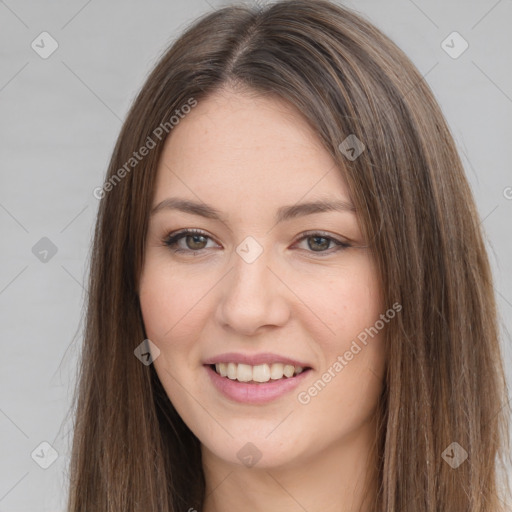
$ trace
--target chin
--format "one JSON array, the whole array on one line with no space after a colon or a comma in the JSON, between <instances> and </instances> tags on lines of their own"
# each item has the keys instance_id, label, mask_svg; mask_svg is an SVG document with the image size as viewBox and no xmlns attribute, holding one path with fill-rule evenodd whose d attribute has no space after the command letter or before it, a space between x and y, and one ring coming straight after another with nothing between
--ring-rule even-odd
<instances>
[{"instance_id":1,"label":"chin","mask_svg":"<svg viewBox=\"0 0 512 512\"><path fill-rule=\"evenodd\" d=\"M291 441L289 446L282 444L281 439L277 439L273 441L265 440L264 436L253 435L255 436L244 441L238 439L222 445L214 443L202 444L202 451L207 450L209 454L220 461L242 468L268 470L288 467L297 464L299 452L295 442Z\"/></svg>"}]
</instances>

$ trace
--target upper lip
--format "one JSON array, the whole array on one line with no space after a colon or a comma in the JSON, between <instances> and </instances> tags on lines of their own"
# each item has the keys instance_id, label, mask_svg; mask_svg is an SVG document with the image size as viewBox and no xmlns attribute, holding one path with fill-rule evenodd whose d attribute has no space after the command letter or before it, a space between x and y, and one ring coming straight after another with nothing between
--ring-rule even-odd
<instances>
[{"instance_id":1,"label":"upper lip","mask_svg":"<svg viewBox=\"0 0 512 512\"><path fill-rule=\"evenodd\" d=\"M222 363L228 363L245 364L253 366L264 364L280 363L287 365L298 366L304 368L311 368L311 365L288 357L272 353L249 354L235 353L224 353L209 358L204 361L204 365L208 365Z\"/></svg>"}]
</instances>

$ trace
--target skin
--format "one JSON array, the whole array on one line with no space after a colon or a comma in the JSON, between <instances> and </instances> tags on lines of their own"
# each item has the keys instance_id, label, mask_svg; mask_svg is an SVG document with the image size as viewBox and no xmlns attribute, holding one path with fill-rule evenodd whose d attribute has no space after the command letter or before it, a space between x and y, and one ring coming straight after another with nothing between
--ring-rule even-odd
<instances>
[{"instance_id":1,"label":"skin","mask_svg":"<svg viewBox=\"0 0 512 512\"><path fill-rule=\"evenodd\" d=\"M204 98L173 130L164 147L158 170L153 207L170 196L206 203L223 212L223 222L165 208L151 216L139 296L147 336L161 351L153 363L167 394L182 418L201 442L207 494L204 512L235 512L250 507L252 511L357 511L375 480L371 448L376 438L374 412L382 389L385 355L381 331L306 405L299 402L296 395L312 386L362 332L384 313L375 265L363 239L355 211L320 212L275 224L274 214L279 207L318 199L351 201L342 173L301 115L282 100L226 89ZM250 354L272 352L306 362L313 368L298 389L264 405L239 404L222 396L212 384L202 363L206 358L227 352ZM249 265L235 250L248 235L262 245L263 253ZM168 235L186 227L204 230L209 239L182 238L174 249L163 244ZM236 453L249 442L256 447L262 458L252 467L243 466ZM353 247L336 251L336 243L299 236L309 230L326 231L332 238L352 243ZM189 253L172 252L180 247Z\"/></svg>"}]
</instances>

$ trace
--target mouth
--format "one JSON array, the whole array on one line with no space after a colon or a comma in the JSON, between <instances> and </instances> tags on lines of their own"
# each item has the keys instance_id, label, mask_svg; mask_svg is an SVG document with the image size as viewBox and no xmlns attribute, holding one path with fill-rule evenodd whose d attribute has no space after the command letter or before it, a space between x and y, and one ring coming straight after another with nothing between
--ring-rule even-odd
<instances>
[{"instance_id":1,"label":"mouth","mask_svg":"<svg viewBox=\"0 0 512 512\"><path fill-rule=\"evenodd\" d=\"M279 399L285 399L289 394L306 380L314 368L304 360L292 359L287 356L268 352L255 354L231 352L210 357L203 361L203 365L215 389L225 398L231 401L245 404L260 405L266 404Z\"/></svg>"},{"instance_id":2,"label":"mouth","mask_svg":"<svg viewBox=\"0 0 512 512\"><path fill-rule=\"evenodd\" d=\"M222 378L249 384L261 384L292 379L303 373L310 371L310 367L297 366L289 364L279 363L251 365L247 364L230 362L223 362L220 363L206 365L213 371Z\"/></svg>"}]
</instances>

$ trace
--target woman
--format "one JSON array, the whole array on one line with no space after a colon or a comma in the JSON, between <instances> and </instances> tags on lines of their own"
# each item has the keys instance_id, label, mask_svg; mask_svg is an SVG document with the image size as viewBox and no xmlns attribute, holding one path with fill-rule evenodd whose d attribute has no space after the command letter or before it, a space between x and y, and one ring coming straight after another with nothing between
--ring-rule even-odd
<instances>
[{"instance_id":1,"label":"woman","mask_svg":"<svg viewBox=\"0 0 512 512\"><path fill-rule=\"evenodd\" d=\"M492 279L474 203L452 137L428 86L406 56L377 29L347 9L324 1L283 1L259 10L240 7L224 8L197 21L162 57L132 106L115 147L104 186L95 192L101 200L93 249L86 334L83 352L72 457L69 511L96 510L230 512L234 510L476 512L505 510L496 458L505 456L507 424L504 408L507 396L498 337Z\"/></svg>"}]
</instances>

